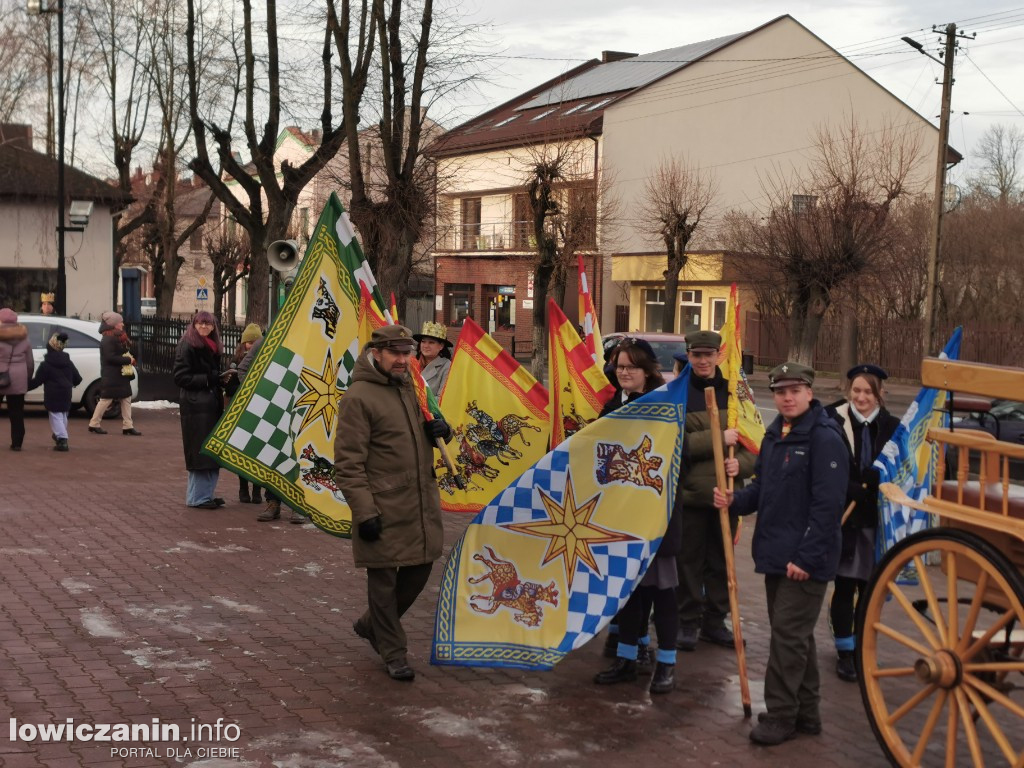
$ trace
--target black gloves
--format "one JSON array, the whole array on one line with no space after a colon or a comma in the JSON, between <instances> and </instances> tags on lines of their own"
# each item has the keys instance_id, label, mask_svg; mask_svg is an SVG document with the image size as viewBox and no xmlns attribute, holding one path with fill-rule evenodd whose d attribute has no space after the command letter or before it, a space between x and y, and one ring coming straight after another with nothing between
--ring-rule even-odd
<instances>
[{"instance_id":1,"label":"black gloves","mask_svg":"<svg viewBox=\"0 0 1024 768\"><path fill-rule=\"evenodd\" d=\"M451 428L443 418L435 417L433 420L424 422L424 429L428 437L432 440L441 439L447 441L451 438L452 431Z\"/></svg>"},{"instance_id":2,"label":"black gloves","mask_svg":"<svg viewBox=\"0 0 1024 768\"><path fill-rule=\"evenodd\" d=\"M362 540L370 542L378 540L380 537L382 529L382 524L380 515L361 522L358 526L358 535Z\"/></svg>"}]
</instances>

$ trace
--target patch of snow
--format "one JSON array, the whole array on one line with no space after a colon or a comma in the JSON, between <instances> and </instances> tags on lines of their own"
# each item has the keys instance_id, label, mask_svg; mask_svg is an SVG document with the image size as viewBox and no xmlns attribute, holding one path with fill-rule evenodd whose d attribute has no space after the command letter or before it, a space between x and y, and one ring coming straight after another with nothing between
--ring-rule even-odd
<instances>
[{"instance_id":1,"label":"patch of snow","mask_svg":"<svg viewBox=\"0 0 1024 768\"><path fill-rule=\"evenodd\" d=\"M121 638L126 635L115 624L115 619L109 616L103 608L86 608L79 610L83 627L90 634L96 637Z\"/></svg>"}]
</instances>

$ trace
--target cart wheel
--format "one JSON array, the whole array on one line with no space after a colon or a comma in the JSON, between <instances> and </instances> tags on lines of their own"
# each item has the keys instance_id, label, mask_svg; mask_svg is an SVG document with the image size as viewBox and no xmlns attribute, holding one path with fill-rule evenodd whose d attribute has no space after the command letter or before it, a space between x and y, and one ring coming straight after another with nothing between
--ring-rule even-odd
<instances>
[{"instance_id":1,"label":"cart wheel","mask_svg":"<svg viewBox=\"0 0 1024 768\"><path fill-rule=\"evenodd\" d=\"M858 667L862 699L877 740L893 765L1024 765L1024 701L1009 698L1024 667L1018 645L1024 621L1024 580L998 549L972 533L950 529L938 529L910 536L891 550L878 565L858 608ZM916 569L918 584L908 584L901 574L907 568Z\"/></svg>"}]
</instances>

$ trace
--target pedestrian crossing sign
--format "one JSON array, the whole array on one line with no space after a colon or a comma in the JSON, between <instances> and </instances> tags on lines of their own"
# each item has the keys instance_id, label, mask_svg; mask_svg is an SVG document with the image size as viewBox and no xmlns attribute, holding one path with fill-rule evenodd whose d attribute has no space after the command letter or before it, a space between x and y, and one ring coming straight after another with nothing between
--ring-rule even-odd
<instances>
[{"instance_id":1,"label":"pedestrian crossing sign","mask_svg":"<svg viewBox=\"0 0 1024 768\"><path fill-rule=\"evenodd\" d=\"M209 299L208 292L208 288L202 287L204 288L196 288L196 300L202 301L206 301Z\"/></svg>"}]
</instances>

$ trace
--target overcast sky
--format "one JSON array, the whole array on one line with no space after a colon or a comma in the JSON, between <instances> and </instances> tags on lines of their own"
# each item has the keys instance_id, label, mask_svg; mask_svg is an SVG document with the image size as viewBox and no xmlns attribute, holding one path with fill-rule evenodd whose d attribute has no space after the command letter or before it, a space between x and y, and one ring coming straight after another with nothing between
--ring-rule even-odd
<instances>
[{"instance_id":1,"label":"overcast sky","mask_svg":"<svg viewBox=\"0 0 1024 768\"><path fill-rule=\"evenodd\" d=\"M487 33L503 56L480 94L461 106L467 115L478 114L606 50L648 53L752 29L788 13L914 109L937 124L941 95L942 67L906 45L900 38L910 35L936 56L940 45L931 26L955 23L967 33L977 32L976 41L963 40L955 62L950 144L968 156L950 175L955 182L973 171L970 151L987 126L997 122L1024 127L1024 6L987 2L955 3L944 0L830 0L779 2L772 0L723 0L697 3L692 0L646 0L639 2L608 0L472 0L458 4L473 22L487 24Z\"/></svg>"}]
</instances>

